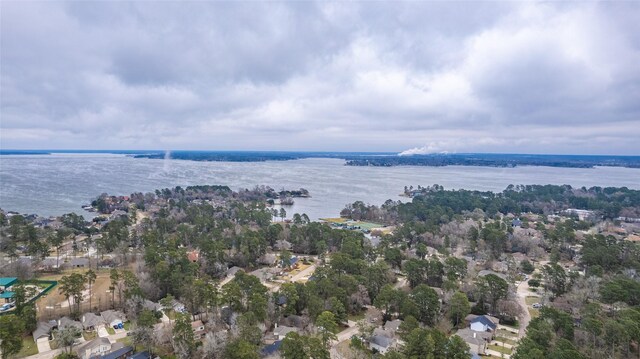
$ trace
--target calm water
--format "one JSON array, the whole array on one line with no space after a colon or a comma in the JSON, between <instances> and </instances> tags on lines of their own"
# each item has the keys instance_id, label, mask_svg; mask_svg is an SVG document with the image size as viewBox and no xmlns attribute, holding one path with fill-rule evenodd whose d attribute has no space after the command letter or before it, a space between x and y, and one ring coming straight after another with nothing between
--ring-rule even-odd
<instances>
[{"instance_id":1,"label":"calm water","mask_svg":"<svg viewBox=\"0 0 640 359\"><path fill-rule=\"evenodd\" d=\"M345 204L359 200L378 205L389 199L397 200L405 185L429 185L437 183L448 189L470 189L500 191L510 184L569 184L573 186L625 186L640 190L640 169L609 167L590 169L539 167L500 168L456 166L444 167L358 167L344 166L342 160L326 159L312 159L245 163L229 162L199 162L172 160L136 159L120 155L96 154L54 154L46 156L0 156L0 205L1 209L49 216L75 212L90 216L79 207L102 193L125 195L135 192L148 192L159 188L203 184L216 184L227 185L235 190L262 184L278 189L296 189L303 187L310 191L312 199L296 199L296 204L286 211L290 213L306 213L313 219L338 215Z\"/></svg>"}]
</instances>

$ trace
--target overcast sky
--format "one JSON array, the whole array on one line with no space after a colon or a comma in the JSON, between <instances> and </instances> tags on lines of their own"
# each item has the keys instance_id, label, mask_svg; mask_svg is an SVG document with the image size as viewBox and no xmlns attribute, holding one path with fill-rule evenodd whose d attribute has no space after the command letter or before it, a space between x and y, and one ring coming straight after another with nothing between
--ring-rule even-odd
<instances>
[{"instance_id":1,"label":"overcast sky","mask_svg":"<svg viewBox=\"0 0 640 359\"><path fill-rule=\"evenodd\" d=\"M369 151L559 153L640 155L640 6L639 2L482 3L408 2L316 3L110 2L1 2L1 147L5 149L157 149Z\"/></svg>"}]
</instances>

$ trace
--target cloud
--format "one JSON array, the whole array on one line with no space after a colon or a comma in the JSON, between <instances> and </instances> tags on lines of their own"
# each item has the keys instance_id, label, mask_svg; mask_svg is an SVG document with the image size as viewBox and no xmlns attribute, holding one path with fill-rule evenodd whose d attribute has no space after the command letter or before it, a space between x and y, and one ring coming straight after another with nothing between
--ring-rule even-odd
<instances>
[{"instance_id":1,"label":"cloud","mask_svg":"<svg viewBox=\"0 0 640 359\"><path fill-rule=\"evenodd\" d=\"M632 3L371 3L218 3L194 2L185 4L161 3L1 2L0 145L4 148L133 148L400 151L411 153L448 151L469 152L601 153L640 154L640 52L640 7Z\"/></svg>"},{"instance_id":2,"label":"cloud","mask_svg":"<svg viewBox=\"0 0 640 359\"><path fill-rule=\"evenodd\" d=\"M421 147L416 147L403 151L398 154L400 156L423 155L439 153L447 153L450 151L445 150L447 144L436 143L432 143Z\"/></svg>"}]
</instances>

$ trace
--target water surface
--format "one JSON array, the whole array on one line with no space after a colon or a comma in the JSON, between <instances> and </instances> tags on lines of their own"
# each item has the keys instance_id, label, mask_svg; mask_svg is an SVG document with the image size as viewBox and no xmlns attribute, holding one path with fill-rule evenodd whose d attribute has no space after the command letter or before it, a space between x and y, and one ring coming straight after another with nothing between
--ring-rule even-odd
<instances>
[{"instance_id":1,"label":"water surface","mask_svg":"<svg viewBox=\"0 0 640 359\"><path fill-rule=\"evenodd\" d=\"M530 167L503 168L463 166L433 167L406 166L398 167L366 167L344 166L344 160L318 158L288 161L246 162L200 162L176 160L136 159L122 155L104 154L54 154L38 155L0 156L0 205L2 209L48 216L74 212L89 216L80 207L102 193L125 195L135 192L146 192L168 187L207 184L227 185L235 190L263 184L278 189L296 189L303 187L310 191L312 198L296 200L296 204L287 210L288 214L306 213L313 219L338 215L345 204L358 200L379 205L388 199L401 200L400 194L405 185L429 185L437 183L448 189L467 189L501 191L510 184L569 184L573 186L624 186L640 190L640 169L615 167L581 168Z\"/></svg>"}]
</instances>

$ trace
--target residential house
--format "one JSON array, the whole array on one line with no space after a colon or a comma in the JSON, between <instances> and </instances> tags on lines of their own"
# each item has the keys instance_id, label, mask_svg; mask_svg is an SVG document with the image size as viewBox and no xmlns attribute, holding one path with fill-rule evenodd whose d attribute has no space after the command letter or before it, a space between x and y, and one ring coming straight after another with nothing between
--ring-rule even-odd
<instances>
[{"instance_id":1,"label":"residential house","mask_svg":"<svg viewBox=\"0 0 640 359\"><path fill-rule=\"evenodd\" d=\"M469 323L469 328L474 331L479 332L494 332L496 329L499 322L499 319L491 316L485 315L476 316L471 314L471 315L467 316Z\"/></svg>"},{"instance_id":2,"label":"residential house","mask_svg":"<svg viewBox=\"0 0 640 359\"><path fill-rule=\"evenodd\" d=\"M280 261L280 265L283 267L297 268L298 264L298 258L295 256L291 256L287 264L286 262L285 264L284 260L282 260Z\"/></svg>"},{"instance_id":3,"label":"residential house","mask_svg":"<svg viewBox=\"0 0 640 359\"><path fill-rule=\"evenodd\" d=\"M496 272L492 270L482 270L478 272L478 276L482 277L486 276L490 274L493 274L505 280L507 280L508 279L506 275L505 274Z\"/></svg>"},{"instance_id":4,"label":"residential house","mask_svg":"<svg viewBox=\"0 0 640 359\"><path fill-rule=\"evenodd\" d=\"M85 343L77 347L75 350L78 356L82 359L89 359L93 357L100 356L106 353L111 350L112 345L108 338L100 337Z\"/></svg>"},{"instance_id":5,"label":"residential house","mask_svg":"<svg viewBox=\"0 0 640 359\"><path fill-rule=\"evenodd\" d=\"M106 322L103 318L103 317L90 312L88 312L83 315L81 319L82 320L82 324L85 331L92 331L97 330L98 327L106 324Z\"/></svg>"},{"instance_id":6,"label":"residential house","mask_svg":"<svg viewBox=\"0 0 640 359\"><path fill-rule=\"evenodd\" d=\"M235 266L233 266L227 270L226 275L228 277L234 277L235 275L238 271L242 271L242 268Z\"/></svg>"},{"instance_id":7,"label":"residential house","mask_svg":"<svg viewBox=\"0 0 640 359\"><path fill-rule=\"evenodd\" d=\"M154 312L158 311L162 311L163 308L161 304L157 303L147 299L145 299L142 304L142 308Z\"/></svg>"},{"instance_id":8,"label":"residential house","mask_svg":"<svg viewBox=\"0 0 640 359\"><path fill-rule=\"evenodd\" d=\"M105 323L111 327L116 328L122 325L126 319L126 316L121 312L113 310L109 310L101 312L102 319L103 318Z\"/></svg>"},{"instance_id":9,"label":"residential house","mask_svg":"<svg viewBox=\"0 0 640 359\"><path fill-rule=\"evenodd\" d=\"M276 323L276 326L273 331L273 336L277 342L277 340L283 340L288 333L293 332L298 332L298 328L294 327L284 326L278 326Z\"/></svg>"},{"instance_id":10,"label":"residential house","mask_svg":"<svg viewBox=\"0 0 640 359\"><path fill-rule=\"evenodd\" d=\"M394 334L394 336L397 332L399 328L399 327L403 322L402 320L398 319L395 320L387 321L384 326L384 330Z\"/></svg>"},{"instance_id":11,"label":"residential house","mask_svg":"<svg viewBox=\"0 0 640 359\"><path fill-rule=\"evenodd\" d=\"M136 353L128 357L128 359L151 359L151 356L149 352L145 351L137 353Z\"/></svg>"},{"instance_id":12,"label":"residential house","mask_svg":"<svg viewBox=\"0 0 640 359\"><path fill-rule=\"evenodd\" d=\"M369 341L369 345L370 349L378 352L384 354L395 346L396 342L395 338L390 338L384 335L373 335Z\"/></svg>"},{"instance_id":13,"label":"residential house","mask_svg":"<svg viewBox=\"0 0 640 359\"><path fill-rule=\"evenodd\" d=\"M45 271L58 269L59 265L59 261L55 258L44 258L40 263L39 269Z\"/></svg>"},{"instance_id":14,"label":"residential house","mask_svg":"<svg viewBox=\"0 0 640 359\"><path fill-rule=\"evenodd\" d=\"M114 344L109 352L101 356L100 359L126 359L130 358L134 351L134 348L130 346L123 346L120 348L115 349L117 345L123 343L117 343L115 344Z\"/></svg>"},{"instance_id":15,"label":"residential house","mask_svg":"<svg viewBox=\"0 0 640 359\"><path fill-rule=\"evenodd\" d=\"M51 321L45 322L43 321L38 321L36 329L32 333L35 342L38 342L38 340L50 340L50 334L53 329L57 327L57 321Z\"/></svg>"},{"instance_id":16,"label":"residential house","mask_svg":"<svg viewBox=\"0 0 640 359\"><path fill-rule=\"evenodd\" d=\"M492 333L486 332L480 332L474 331L469 328L463 328L465 329L458 330L455 335L459 336L463 340L469 345L471 353L480 355L485 354L486 349L488 344L492 339Z\"/></svg>"},{"instance_id":17,"label":"residential house","mask_svg":"<svg viewBox=\"0 0 640 359\"><path fill-rule=\"evenodd\" d=\"M89 266L89 260L90 259L81 257L82 258L75 258L70 260L66 265L70 268L88 268Z\"/></svg>"},{"instance_id":18,"label":"residential house","mask_svg":"<svg viewBox=\"0 0 640 359\"><path fill-rule=\"evenodd\" d=\"M205 327L202 321L198 320L191 323L191 326L194 333L195 338L197 339L201 339L206 334Z\"/></svg>"},{"instance_id":19,"label":"residential house","mask_svg":"<svg viewBox=\"0 0 640 359\"><path fill-rule=\"evenodd\" d=\"M194 263L198 262L200 253L199 250L195 249L187 252L187 257L189 261Z\"/></svg>"},{"instance_id":20,"label":"residential house","mask_svg":"<svg viewBox=\"0 0 640 359\"><path fill-rule=\"evenodd\" d=\"M81 331L83 330L83 324L79 322L72 319L66 316L61 318L58 321L58 328L62 330L63 329L71 326L75 327Z\"/></svg>"}]
</instances>

